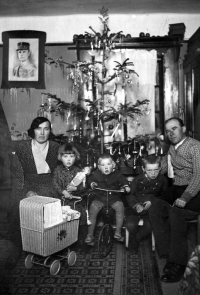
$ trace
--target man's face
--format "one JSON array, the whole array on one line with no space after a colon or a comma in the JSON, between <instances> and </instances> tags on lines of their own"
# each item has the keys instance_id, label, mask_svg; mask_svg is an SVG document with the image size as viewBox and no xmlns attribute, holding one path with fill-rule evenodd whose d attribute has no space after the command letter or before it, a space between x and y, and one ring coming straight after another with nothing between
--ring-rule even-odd
<instances>
[{"instance_id":1,"label":"man's face","mask_svg":"<svg viewBox=\"0 0 200 295\"><path fill-rule=\"evenodd\" d=\"M49 122L47 121L43 123L38 126L39 127L34 130L35 135L34 139L39 143L44 143L48 140L51 129L50 130Z\"/></svg>"},{"instance_id":2,"label":"man's face","mask_svg":"<svg viewBox=\"0 0 200 295\"><path fill-rule=\"evenodd\" d=\"M185 138L185 130L186 132L185 126L181 127L178 121L174 119L167 122L165 127L167 136L171 143L174 145L178 144L181 140Z\"/></svg>"},{"instance_id":3,"label":"man's face","mask_svg":"<svg viewBox=\"0 0 200 295\"><path fill-rule=\"evenodd\" d=\"M102 174L108 175L113 171L114 165L112 160L110 159L100 159L100 161L98 166L99 170L103 173Z\"/></svg>"},{"instance_id":4,"label":"man's face","mask_svg":"<svg viewBox=\"0 0 200 295\"><path fill-rule=\"evenodd\" d=\"M30 54L31 53L27 50L18 50L18 57L20 61L24 61L28 59Z\"/></svg>"}]
</instances>

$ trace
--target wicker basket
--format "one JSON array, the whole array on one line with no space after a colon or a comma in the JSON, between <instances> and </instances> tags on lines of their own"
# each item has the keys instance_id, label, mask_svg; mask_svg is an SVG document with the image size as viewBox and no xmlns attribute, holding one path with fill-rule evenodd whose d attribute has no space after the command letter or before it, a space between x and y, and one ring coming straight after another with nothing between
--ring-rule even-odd
<instances>
[{"instance_id":1,"label":"wicker basket","mask_svg":"<svg viewBox=\"0 0 200 295\"><path fill-rule=\"evenodd\" d=\"M20 223L21 229L23 250L29 252L43 256L47 256L57 252L67 247L77 241L78 235L79 219L68 221L63 221L63 222L48 228L44 228L44 206L49 202L56 201L57 199L48 198L46 197L35 196L29 198L23 199L20 203Z\"/></svg>"}]
</instances>

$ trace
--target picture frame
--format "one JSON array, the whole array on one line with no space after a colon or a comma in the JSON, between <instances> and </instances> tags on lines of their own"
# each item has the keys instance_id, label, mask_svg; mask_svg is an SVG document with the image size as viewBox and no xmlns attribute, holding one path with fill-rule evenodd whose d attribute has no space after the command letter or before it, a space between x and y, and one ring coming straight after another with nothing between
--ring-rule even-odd
<instances>
[{"instance_id":1,"label":"picture frame","mask_svg":"<svg viewBox=\"0 0 200 295\"><path fill-rule=\"evenodd\" d=\"M8 31L2 32L3 52L3 65L2 82L1 87L2 89L19 88L28 88L45 89L44 70L45 47L46 37L46 32L27 30L22 31Z\"/></svg>"}]
</instances>

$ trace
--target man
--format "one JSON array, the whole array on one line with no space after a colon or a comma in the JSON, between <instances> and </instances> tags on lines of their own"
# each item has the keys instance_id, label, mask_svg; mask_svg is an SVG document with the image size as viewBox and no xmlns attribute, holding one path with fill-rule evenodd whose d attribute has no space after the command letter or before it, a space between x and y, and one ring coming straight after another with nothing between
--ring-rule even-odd
<instances>
[{"instance_id":1,"label":"man","mask_svg":"<svg viewBox=\"0 0 200 295\"><path fill-rule=\"evenodd\" d=\"M181 119L177 118L170 118L165 122L166 134L171 143L168 153L168 158L164 159L162 163L162 173L165 173L170 166L172 166L174 175L173 184L167 191L162 200L158 199L152 200L152 205L149 209L149 218L152 226L156 241L157 248L160 256L167 257L167 262L163 270L164 274L161 278L162 282L170 283L179 281L183 276L188 260L187 235L187 221L195 218L200 210L200 142L185 135L186 129Z\"/></svg>"},{"instance_id":2,"label":"man","mask_svg":"<svg viewBox=\"0 0 200 295\"><path fill-rule=\"evenodd\" d=\"M26 42L21 42L17 44L17 54L20 65L15 67L13 70L13 75L17 77L24 78L30 78L35 76L36 74L36 68L30 61L31 52L30 51L30 44Z\"/></svg>"}]
</instances>

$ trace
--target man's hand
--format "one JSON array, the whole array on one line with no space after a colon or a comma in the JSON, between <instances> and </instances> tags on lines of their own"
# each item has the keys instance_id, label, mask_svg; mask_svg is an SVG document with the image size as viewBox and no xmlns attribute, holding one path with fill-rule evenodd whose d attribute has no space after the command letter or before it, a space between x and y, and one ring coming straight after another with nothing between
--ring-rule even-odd
<instances>
[{"instance_id":1,"label":"man's hand","mask_svg":"<svg viewBox=\"0 0 200 295\"><path fill-rule=\"evenodd\" d=\"M173 205L181 208L184 208L186 204L186 201L180 198L176 199Z\"/></svg>"},{"instance_id":2,"label":"man's hand","mask_svg":"<svg viewBox=\"0 0 200 295\"><path fill-rule=\"evenodd\" d=\"M150 208L151 204L151 202L149 201L147 201L143 203L144 207L144 210L148 210Z\"/></svg>"}]
</instances>

